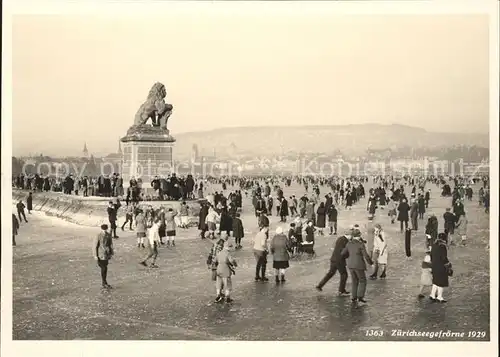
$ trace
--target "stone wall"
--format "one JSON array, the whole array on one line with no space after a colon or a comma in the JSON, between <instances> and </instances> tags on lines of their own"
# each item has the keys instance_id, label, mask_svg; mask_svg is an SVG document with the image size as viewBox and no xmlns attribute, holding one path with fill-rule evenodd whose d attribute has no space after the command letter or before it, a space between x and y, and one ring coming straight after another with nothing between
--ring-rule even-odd
<instances>
[{"instance_id":1,"label":"stone wall","mask_svg":"<svg viewBox=\"0 0 500 357\"><path fill-rule=\"evenodd\" d=\"M92 197L72 196L55 192L45 192L41 193L35 192L33 195L33 210L44 212L46 215L56 217L79 225L96 227L104 223L109 223L106 209L110 198L100 197ZM155 209L161 205L168 209L170 207L178 210L180 206L180 202L168 201L153 201L144 203L151 204ZM13 189L12 194L12 198L14 204L21 200L26 204L26 199L28 196L28 191L24 191ZM197 217L199 213L199 204L195 201L187 201L189 208L190 206L191 221L197 221ZM118 216L119 223L124 221L124 212L121 207ZM122 202L123 207L126 204Z\"/></svg>"}]
</instances>

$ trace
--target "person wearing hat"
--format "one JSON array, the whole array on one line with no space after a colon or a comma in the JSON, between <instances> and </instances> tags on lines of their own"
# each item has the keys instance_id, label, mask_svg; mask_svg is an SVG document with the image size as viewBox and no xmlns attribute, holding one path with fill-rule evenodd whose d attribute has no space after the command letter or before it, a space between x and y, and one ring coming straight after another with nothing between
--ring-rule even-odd
<instances>
[{"instance_id":1,"label":"person wearing hat","mask_svg":"<svg viewBox=\"0 0 500 357\"><path fill-rule=\"evenodd\" d=\"M437 301L445 304L446 300L443 297L444 288L449 286L449 277L452 273L451 266L447 256L446 233L440 233L437 240L432 247L431 252L432 278L432 287L430 297L431 301Z\"/></svg>"},{"instance_id":2,"label":"person wearing hat","mask_svg":"<svg viewBox=\"0 0 500 357\"><path fill-rule=\"evenodd\" d=\"M330 267L328 272L316 287L317 291L322 291L323 286L334 276L337 271L339 272L340 276L340 282L338 292L340 296L345 296L350 294L350 292L346 291L346 286L348 275L346 265L346 256L343 256L342 253L347 244L351 238L353 230L349 228L344 235L337 238L330 260Z\"/></svg>"},{"instance_id":3,"label":"person wearing hat","mask_svg":"<svg viewBox=\"0 0 500 357\"><path fill-rule=\"evenodd\" d=\"M240 213L236 213L234 218L232 220L232 229L233 235L235 239L236 249L240 249L242 248L241 244L241 240L244 236L244 230L243 223L240 217Z\"/></svg>"},{"instance_id":4,"label":"person wearing hat","mask_svg":"<svg viewBox=\"0 0 500 357\"><path fill-rule=\"evenodd\" d=\"M276 227L276 235L271 239L270 246L270 251L273 256L273 268L275 271L275 279L277 284L285 282L285 272L289 265L289 253L288 253L291 249L291 245L289 240L287 236L285 235L282 227Z\"/></svg>"},{"instance_id":5,"label":"person wearing hat","mask_svg":"<svg viewBox=\"0 0 500 357\"><path fill-rule=\"evenodd\" d=\"M105 289L110 289L111 287L107 281L108 265L109 261L114 254L113 247L112 237L108 231L108 225L104 223L101 227L101 231L94 240L93 245L93 256L101 270L102 288Z\"/></svg>"},{"instance_id":6,"label":"person wearing hat","mask_svg":"<svg viewBox=\"0 0 500 357\"><path fill-rule=\"evenodd\" d=\"M341 254L347 258L347 267L349 270L351 278L352 290L351 296L353 304L361 305L367 303L364 298L367 284L366 273L367 268L366 263L367 261L369 265L373 265L373 261L367 252L365 244L361 237L361 233L359 229L353 229L352 238L346 245Z\"/></svg>"},{"instance_id":7,"label":"person wearing hat","mask_svg":"<svg viewBox=\"0 0 500 357\"><path fill-rule=\"evenodd\" d=\"M216 266L216 292L217 296L215 302L219 303L225 299L226 303L231 303L233 301L230 296L232 287L232 281L231 276L235 274L235 268L237 267L237 263L230 253L232 246L230 242L227 239L223 245L222 250L218 252L216 256L214 261ZM225 291L223 295L222 293L223 287Z\"/></svg>"}]
</instances>

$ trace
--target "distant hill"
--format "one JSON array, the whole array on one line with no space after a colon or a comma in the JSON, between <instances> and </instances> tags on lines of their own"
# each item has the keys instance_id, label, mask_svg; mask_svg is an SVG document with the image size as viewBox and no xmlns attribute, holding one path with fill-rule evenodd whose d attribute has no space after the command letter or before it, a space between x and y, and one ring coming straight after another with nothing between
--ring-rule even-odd
<instances>
[{"instance_id":1,"label":"distant hill","mask_svg":"<svg viewBox=\"0 0 500 357\"><path fill-rule=\"evenodd\" d=\"M269 156L286 152L312 152L331 153L339 150L348 155L361 155L368 149L380 149L410 146L416 148L426 147L430 148L439 147L448 147L456 145L474 145L489 148L489 136L485 134L453 133L443 133L429 132L422 128L400 125L361 124L357 125L322 126L284 127L246 127L224 128L209 131L174 134L177 140L174 155L185 156L190 155L193 145L196 144L201 155L213 155L214 149L218 157L222 157L234 154L235 152Z\"/></svg>"}]
</instances>

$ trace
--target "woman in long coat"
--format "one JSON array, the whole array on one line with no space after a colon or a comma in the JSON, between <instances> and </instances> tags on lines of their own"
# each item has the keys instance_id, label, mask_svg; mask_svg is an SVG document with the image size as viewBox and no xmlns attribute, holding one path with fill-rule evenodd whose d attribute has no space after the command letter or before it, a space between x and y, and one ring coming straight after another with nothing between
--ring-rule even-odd
<instances>
[{"instance_id":1,"label":"woman in long coat","mask_svg":"<svg viewBox=\"0 0 500 357\"><path fill-rule=\"evenodd\" d=\"M323 229L326 227L326 208L324 202L321 202L317 210L316 225L318 229L320 235L324 235Z\"/></svg>"},{"instance_id":2,"label":"woman in long coat","mask_svg":"<svg viewBox=\"0 0 500 357\"><path fill-rule=\"evenodd\" d=\"M205 234L208 229L206 221L207 214L208 216L209 207L208 203L202 203L201 208L199 214L199 221L198 228L200 231L200 235L202 239L205 239Z\"/></svg>"},{"instance_id":3,"label":"woman in long coat","mask_svg":"<svg viewBox=\"0 0 500 357\"><path fill-rule=\"evenodd\" d=\"M418 197L417 202L418 200L418 214L420 219L423 219L426 211L426 201L423 195L420 194Z\"/></svg>"},{"instance_id":4,"label":"woman in long coat","mask_svg":"<svg viewBox=\"0 0 500 357\"><path fill-rule=\"evenodd\" d=\"M289 265L289 251L291 250L291 246L290 242L288 238L284 233L282 227L278 227L276 230L276 235L272 239L270 243L270 251L273 256L273 267L275 271L275 278L277 284L285 282L285 272Z\"/></svg>"},{"instance_id":5,"label":"woman in long coat","mask_svg":"<svg viewBox=\"0 0 500 357\"><path fill-rule=\"evenodd\" d=\"M280 214L281 222L286 222L287 217L289 214L288 201L284 198L282 198L280 206Z\"/></svg>"},{"instance_id":6,"label":"woman in long coat","mask_svg":"<svg viewBox=\"0 0 500 357\"><path fill-rule=\"evenodd\" d=\"M30 192L27 198L27 209L29 214L31 214L31 212L33 209L33 200L32 193Z\"/></svg>"},{"instance_id":7,"label":"woman in long coat","mask_svg":"<svg viewBox=\"0 0 500 357\"><path fill-rule=\"evenodd\" d=\"M368 220L373 220L376 212L377 206L377 200L375 195L373 194L372 194L369 199L368 201L368 205L367 209L369 214Z\"/></svg>"},{"instance_id":8,"label":"woman in long coat","mask_svg":"<svg viewBox=\"0 0 500 357\"><path fill-rule=\"evenodd\" d=\"M229 214L227 207L223 206L220 217L220 224L219 231L221 232L225 231L226 232L229 237L232 230L232 226L233 226L232 222L232 218Z\"/></svg>"},{"instance_id":9,"label":"woman in long coat","mask_svg":"<svg viewBox=\"0 0 500 357\"><path fill-rule=\"evenodd\" d=\"M306 219L313 222L313 225L316 221L316 219L314 209L314 203L310 201L308 201L306 207Z\"/></svg>"},{"instance_id":10,"label":"woman in long coat","mask_svg":"<svg viewBox=\"0 0 500 357\"><path fill-rule=\"evenodd\" d=\"M437 301L443 303L447 302L443 297L444 288L449 286L449 269L451 268L451 264L448 259L447 255L446 238L446 233L440 233L431 250L432 280L432 288L430 298L433 301Z\"/></svg>"},{"instance_id":11,"label":"woman in long coat","mask_svg":"<svg viewBox=\"0 0 500 357\"><path fill-rule=\"evenodd\" d=\"M345 201L345 205L346 209L351 209L353 202L353 196L351 191L349 190L348 190L345 195L346 195Z\"/></svg>"},{"instance_id":12,"label":"woman in long coat","mask_svg":"<svg viewBox=\"0 0 500 357\"><path fill-rule=\"evenodd\" d=\"M411 205L410 214L412 230L418 230L418 203L415 199Z\"/></svg>"},{"instance_id":13,"label":"woman in long coat","mask_svg":"<svg viewBox=\"0 0 500 357\"><path fill-rule=\"evenodd\" d=\"M397 209L399 213L397 219L400 223L400 229L402 233L403 231L403 225L405 226L404 228L407 229L408 227L409 215L408 215L410 208L406 200L404 198L398 206Z\"/></svg>"}]
</instances>

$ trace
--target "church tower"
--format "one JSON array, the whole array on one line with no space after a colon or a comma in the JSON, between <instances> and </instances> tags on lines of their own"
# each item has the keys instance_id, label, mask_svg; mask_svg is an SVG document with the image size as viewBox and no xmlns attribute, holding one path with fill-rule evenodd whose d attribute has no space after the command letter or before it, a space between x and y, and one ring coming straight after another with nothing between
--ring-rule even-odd
<instances>
[{"instance_id":1,"label":"church tower","mask_svg":"<svg viewBox=\"0 0 500 357\"><path fill-rule=\"evenodd\" d=\"M87 146L85 141L83 151L83 156L86 158L88 158L88 151Z\"/></svg>"}]
</instances>

